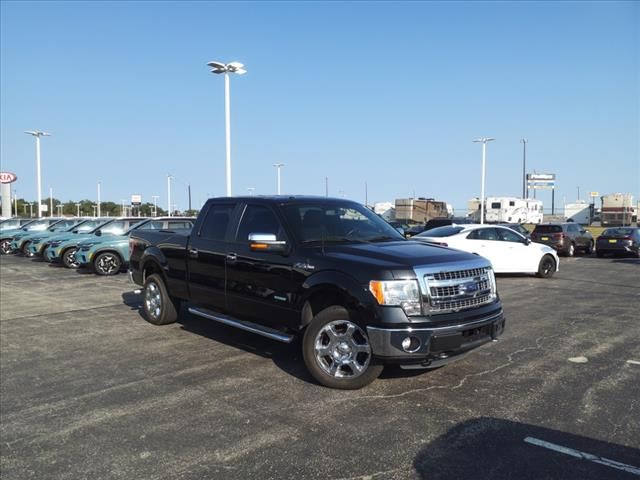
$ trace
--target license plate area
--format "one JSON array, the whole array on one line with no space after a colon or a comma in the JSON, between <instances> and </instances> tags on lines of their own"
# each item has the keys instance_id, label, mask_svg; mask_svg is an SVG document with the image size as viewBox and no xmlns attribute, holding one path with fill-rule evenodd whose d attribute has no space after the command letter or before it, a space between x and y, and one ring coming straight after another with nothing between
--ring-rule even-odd
<instances>
[{"instance_id":1,"label":"license plate area","mask_svg":"<svg viewBox=\"0 0 640 480\"><path fill-rule=\"evenodd\" d=\"M617 240L615 239L609 239L609 243L613 244L617 243Z\"/></svg>"},{"instance_id":2,"label":"license plate area","mask_svg":"<svg viewBox=\"0 0 640 480\"><path fill-rule=\"evenodd\" d=\"M459 350L470 344L483 340L487 340L491 338L493 326L492 323L481 327L471 328L463 331L445 335L434 335L431 340L430 350L432 353L437 352L445 352Z\"/></svg>"}]
</instances>

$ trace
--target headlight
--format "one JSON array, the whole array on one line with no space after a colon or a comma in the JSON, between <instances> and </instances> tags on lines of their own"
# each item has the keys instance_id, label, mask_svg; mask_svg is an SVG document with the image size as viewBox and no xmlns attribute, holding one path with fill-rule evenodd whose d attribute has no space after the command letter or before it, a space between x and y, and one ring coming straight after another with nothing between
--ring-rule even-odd
<instances>
[{"instance_id":1,"label":"headlight","mask_svg":"<svg viewBox=\"0 0 640 480\"><path fill-rule=\"evenodd\" d=\"M380 305L397 306L401 306L408 316L421 315L421 303L418 282L415 280L395 280L393 281L370 281L369 286L369 290Z\"/></svg>"},{"instance_id":2,"label":"headlight","mask_svg":"<svg viewBox=\"0 0 640 480\"><path fill-rule=\"evenodd\" d=\"M78 244L78 249L81 249L85 251L89 250L89 249L95 245L97 244L95 243L83 243L79 245Z\"/></svg>"}]
</instances>

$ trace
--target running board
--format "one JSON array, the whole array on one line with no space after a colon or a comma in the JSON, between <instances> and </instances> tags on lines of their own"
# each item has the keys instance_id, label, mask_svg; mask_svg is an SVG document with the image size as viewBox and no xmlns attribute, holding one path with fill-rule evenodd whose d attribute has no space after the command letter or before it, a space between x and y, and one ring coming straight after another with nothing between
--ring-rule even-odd
<instances>
[{"instance_id":1,"label":"running board","mask_svg":"<svg viewBox=\"0 0 640 480\"><path fill-rule=\"evenodd\" d=\"M191 307L187 310L193 314L253 333L278 341L285 343L291 343L295 336L284 333L272 328L260 325L244 320L240 320L224 315L204 309Z\"/></svg>"}]
</instances>

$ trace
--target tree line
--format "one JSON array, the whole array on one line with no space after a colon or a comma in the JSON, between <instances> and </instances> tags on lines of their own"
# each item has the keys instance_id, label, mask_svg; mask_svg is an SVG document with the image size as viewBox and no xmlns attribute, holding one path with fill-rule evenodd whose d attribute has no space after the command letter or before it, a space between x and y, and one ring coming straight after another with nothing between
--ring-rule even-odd
<instances>
[{"instance_id":1,"label":"tree line","mask_svg":"<svg viewBox=\"0 0 640 480\"><path fill-rule=\"evenodd\" d=\"M87 199L76 201L71 200L64 202L54 197L52 200L53 204L53 215L72 216L92 216L97 215L97 207L95 201ZM122 205L111 201L101 202L100 209L101 216L120 216L124 215L135 216L143 216L147 217L154 216L154 207L153 203L147 202L137 206L125 205L125 210L123 211ZM15 215L25 217L37 216L37 201L30 202L21 198L19 198L12 203L12 214ZM192 216L198 215L196 210L181 212L172 212L172 216L178 214ZM165 216L169 213L160 206L156 206L156 216ZM50 203L50 198L43 198L42 204L49 207ZM52 212L45 212L43 216L49 216ZM17 207L17 211L13 209Z\"/></svg>"}]
</instances>

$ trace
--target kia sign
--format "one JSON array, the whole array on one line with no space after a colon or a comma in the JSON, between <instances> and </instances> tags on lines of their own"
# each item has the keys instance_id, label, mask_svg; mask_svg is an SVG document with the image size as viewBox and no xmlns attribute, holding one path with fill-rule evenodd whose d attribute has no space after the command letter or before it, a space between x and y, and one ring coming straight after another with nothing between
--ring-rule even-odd
<instances>
[{"instance_id":1,"label":"kia sign","mask_svg":"<svg viewBox=\"0 0 640 480\"><path fill-rule=\"evenodd\" d=\"M5 184L13 183L17 180L17 176L13 173L9 172L0 172L0 183Z\"/></svg>"}]
</instances>

